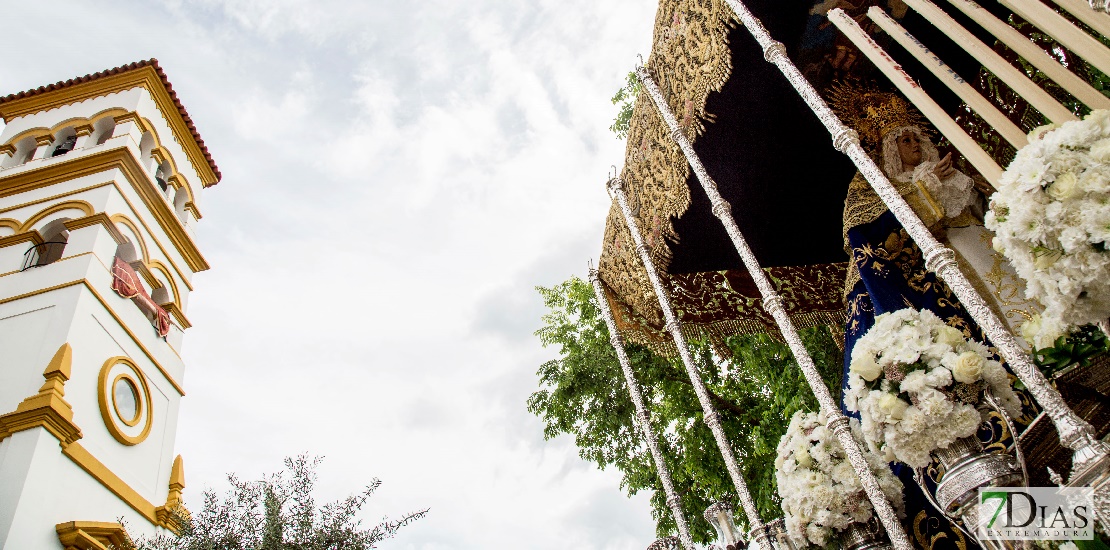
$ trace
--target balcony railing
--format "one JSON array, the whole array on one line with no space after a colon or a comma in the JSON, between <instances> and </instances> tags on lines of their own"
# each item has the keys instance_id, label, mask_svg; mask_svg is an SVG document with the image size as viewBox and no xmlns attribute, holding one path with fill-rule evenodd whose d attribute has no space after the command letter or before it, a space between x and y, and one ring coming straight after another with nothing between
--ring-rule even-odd
<instances>
[{"instance_id":1,"label":"balcony railing","mask_svg":"<svg viewBox=\"0 0 1110 550\"><path fill-rule=\"evenodd\" d=\"M20 272L31 268L49 264L60 258L63 250L66 245L66 241L48 241L31 246L25 253Z\"/></svg>"}]
</instances>

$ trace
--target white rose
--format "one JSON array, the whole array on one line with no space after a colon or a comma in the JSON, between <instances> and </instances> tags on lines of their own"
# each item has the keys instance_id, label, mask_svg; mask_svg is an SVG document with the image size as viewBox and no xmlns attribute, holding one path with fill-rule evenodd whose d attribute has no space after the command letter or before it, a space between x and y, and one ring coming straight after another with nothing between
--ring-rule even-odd
<instances>
[{"instance_id":1,"label":"white rose","mask_svg":"<svg viewBox=\"0 0 1110 550\"><path fill-rule=\"evenodd\" d=\"M1079 190L1079 180L1074 172L1068 171L1057 176L1054 182L1048 189L1048 194L1058 201L1066 200L1075 196Z\"/></svg>"},{"instance_id":2,"label":"white rose","mask_svg":"<svg viewBox=\"0 0 1110 550\"><path fill-rule=\"evenodd\" d=\"M805 468L809 468L813 463L811 455L807 452L803 450L795 454L795 459L797 462L799 467Z\"/></svg>"},{"instance_id":3,"label":"white rose","mask_svg":"<svg viewBox=\"0 0 1110 550\"><path fill-rule=\"evenodd\" d=\"M858 375L867 381L874 381L882 372L881 368L870 354L862 354L852 359L849 370Z\"/></svg>"},{"instance_id":4,"label":"white rose","mask_svg":"<svg viewBox=\"0 0 1110 550\"><path fill-rule=\"evenodd\" d=\"M1040 270L1049 268L1056 264L1062 254L1056 251L1049 251L1036 254L1034 261L1034 267Z\"/></svg>"},{"instance_id":5,"label":"white rose","mask_svg":"<svg viewBox=\"0 0 1110 550\"><path fill-rule=\"evenodd\" d=\"M985 359L976 353L970 351L964 353L959 356L954 367L952 369L952 376L958 382L969 384L976 382L981 378Z\"/></svg>"},{"instance_id":6,"label":"white rose","mask_svg":"<svg viewBox=\"0 0 1110 550\"><path fill-rule=\"evenodd\" d=\"M890 393L885 393L879 398L878 407L891 418L895 420L901 420L905 411L909 405L895 395Z\"/></svg>"},{"instance_id":7,"label":"white rose","mask_svg":"<svg viewBox=\"0 0 1110 550\"><path fill-rule=\"evenodd\" d=\"M1037 336L1041 329L1041 318L1040 314L1036 314L1024 322L1020 327L1021 335L1029 344L1035 348L1039 346L1034 345Z\"/></svg>"},{"instance_id":8,"label":"white rose","mask_svg":"<svg viewBox=\"0 0 1110 550\"><path fill-rule=\"evenodd\" d=\"M953 327L945 325L938 330L937 341L950 347L955 347L965 342L964 334L959 330Z\"/></svg>"}]
</instances>

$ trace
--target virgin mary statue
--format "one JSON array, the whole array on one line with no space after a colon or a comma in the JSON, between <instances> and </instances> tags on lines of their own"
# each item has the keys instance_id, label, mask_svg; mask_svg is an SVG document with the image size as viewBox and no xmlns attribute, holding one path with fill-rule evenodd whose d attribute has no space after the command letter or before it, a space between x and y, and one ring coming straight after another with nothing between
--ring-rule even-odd
<instances>
[{"instance_id":1,"label":"virgin mary statue","mask_svg":"<svg viewBox=\"0 0 1110 550\"><path fill-rule=\"evenodd\" d=\"M834 87L829 102L847 124L856 129L889 180L938 239L955 251L961 269L998 315L1016 330L1039 309L1024 298L1024 286L1002 256L991 248L991 235L982 225L985 192L991 191L987 182L974 179L956 168L951 154L941 156L931 140L921 116L899 95L863 88L851 83ZM850 183L844 207L843 238L851 260L845 287L847 314L845 333L845 374L856 342L874 323L877 315L906 308L927 309L969 337L990 344L947 285L926 269L921 251L860 173ZM963 534L926 502L908 468L894 468L906 487L907 531L921 547L933 549L976 547Z\"/></svg>"},{"instance_id":2,"label":"virgin mary statue","mask_svg":"<svg viewBox=\"0 0 1110 550\"><path fill-rule=\"evenodd\" d=\"M1003 257L991 248L991 234L983 227L984 195L992 190L986 181L972 178L955 167L951 153L940 157L919 114L897 94L869 90L848 84L834 88L832 103L840 115L861 134L865 146L872 150L885 175L939 240L954 250L960 267L997 315L1019 335L1021 325L1039 311L1039 306L1025 299L1023 284ZM851 182L844 207L843 238L851 262L844 290L848 314L845 341L848 358L856 340L869 329L877 315L909 307L930 310L968 336L985 342L985 338L949 288L925 269L921 251L860 173Z\"/></svg>"}]
</instances>

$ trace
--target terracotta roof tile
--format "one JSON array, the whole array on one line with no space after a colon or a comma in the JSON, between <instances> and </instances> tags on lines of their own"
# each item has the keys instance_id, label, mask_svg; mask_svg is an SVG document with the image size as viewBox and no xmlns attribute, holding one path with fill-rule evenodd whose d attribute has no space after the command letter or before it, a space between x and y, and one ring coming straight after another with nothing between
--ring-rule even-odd
<instances>
[{"instance_id":1,"label":"terracotta roof tile","mask_svg":"<svg viewBox=\"0 0 1110 550\"><path fill-rule=\"evenodd\" d=\"M157 59L153 59L135 62L117 67L21 92L0 97L0 106L8 102L65 88L117 74L142 68L148 66L152 67L160 79L195 141L200 148L208 164L216 176L217 182L222 178L221 174L196 127L177 95L163 70L158 63Z\"/></svg>"}]
</instances>

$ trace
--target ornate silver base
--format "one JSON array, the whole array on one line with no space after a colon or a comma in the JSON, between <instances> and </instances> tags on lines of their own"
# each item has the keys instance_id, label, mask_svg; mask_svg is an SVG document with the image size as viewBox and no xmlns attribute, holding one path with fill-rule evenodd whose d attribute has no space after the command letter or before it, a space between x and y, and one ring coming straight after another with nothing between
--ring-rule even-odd
<instances>
[{"instance_id":1,"label":"ornate silver base","mask_svg":"<svg viewBox=\"0 0 1110 550\"><path fill-rule=\"evenodd\" d=\"M841 548L845 550L892 550L892 547L881 525L873 519L865 523L853 523L839 533L839 540Z\"/></svg>"},{"instance_id":2,"label":"ornate silver base","mask_svg":"<svg viewBox=\"0 0 1110 550\"><path fill-rule=\"evenodd\" d=\"M1024 478L1017 460L1006 454L984 452L976 436L969 436L956 441L946 448L935 451L934 455L943 464L944 472L936 487L935 500L941 511L950 518L960 520L968 534L974 537L979 521L977 501L979 487L1019 487L1024 485ZM1014 549L1029 547L1022 541L1002 541L984 540L978 541L983 548L998 549Z\"/></svg>"},{"instance_id":3,"label":"ornate silver base","mask_svg":"<svg viewBox=\"0 0 1110 550\"><path fill-rule=\"evenodd\" d=\"M1023 477L1016 460L1008 455L996 453L984 453L981 444L975 436L969 436L956 441L944 449L939 449L933 453L941 462L944 468L944 473L937 485L935 498L943 513L955 517L961 516L976 504L978 488L989 486L1003 487L1023 485ZM968 528L973 530L976 524L969 524Z\"/></svg>"}]
</instances>

